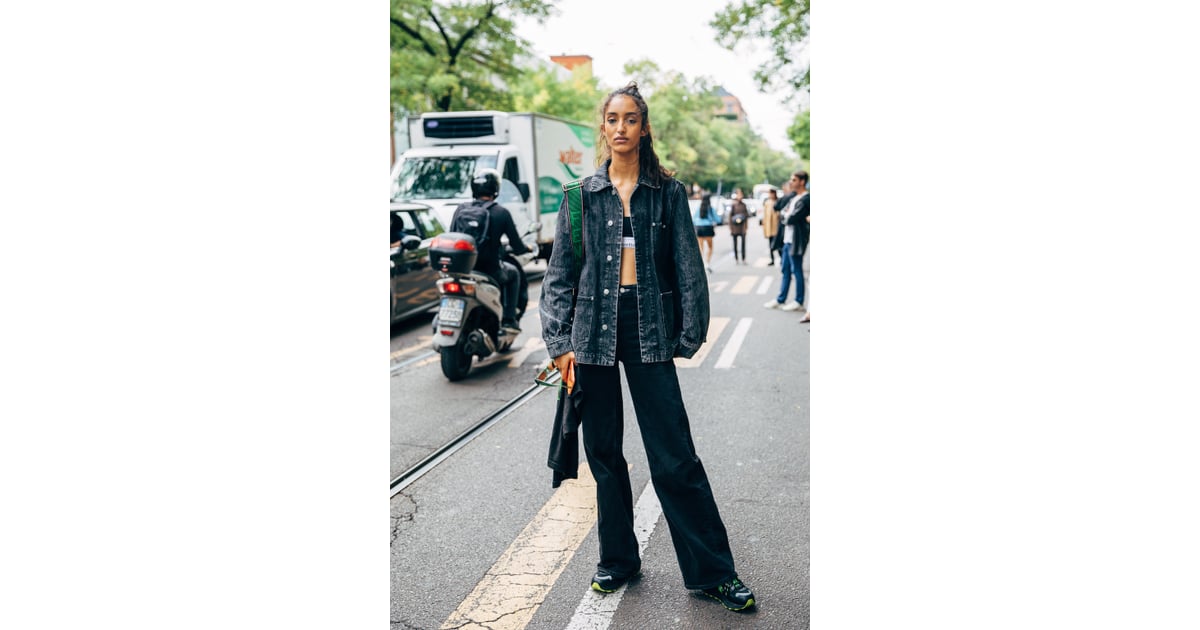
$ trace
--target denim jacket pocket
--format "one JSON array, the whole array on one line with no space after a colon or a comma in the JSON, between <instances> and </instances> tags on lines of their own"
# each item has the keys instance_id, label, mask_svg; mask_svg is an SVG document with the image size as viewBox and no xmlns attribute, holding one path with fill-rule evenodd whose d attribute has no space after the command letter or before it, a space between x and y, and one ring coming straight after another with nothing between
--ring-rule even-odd
<instances>
[{"instance_id":1,"label":"denim jacket pocket","mask_svg":"<svg viewBox=\"0 0 1200 630\"><path fill-rule=\"evenodd\" d=\"M663 322L663 329L665 340L670 343L678 340L680 335L680 331L677 324L678 318L676 311L675 295L674 291L663 291L660 295L661 306Z\"/></svg>"}]
</instances>

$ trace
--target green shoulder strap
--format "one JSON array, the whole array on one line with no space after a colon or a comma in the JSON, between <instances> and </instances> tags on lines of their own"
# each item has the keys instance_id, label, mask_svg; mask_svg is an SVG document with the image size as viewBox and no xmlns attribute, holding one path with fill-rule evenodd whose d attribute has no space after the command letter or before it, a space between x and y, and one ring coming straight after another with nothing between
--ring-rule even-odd
<instances>
[{"instance_id":1,"label":"green shoulder strap","mask_svg":"<svg viewBox=\"0 0 1200 630\"><path fill-rule=\"evenodd\" d=\"M573 283L577 284L581 271L583 256L582 229L582 219L583 203L582 186L585 180L581 178L563 184L563 189L567 198L568 216L572 250L574 262L572 272Z\"/></svg>"}]
</instances>

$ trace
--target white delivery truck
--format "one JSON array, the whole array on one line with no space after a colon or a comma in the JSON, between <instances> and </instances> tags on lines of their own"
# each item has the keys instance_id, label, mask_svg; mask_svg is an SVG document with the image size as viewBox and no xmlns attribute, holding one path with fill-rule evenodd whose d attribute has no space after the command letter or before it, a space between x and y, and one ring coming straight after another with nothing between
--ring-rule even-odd
<instances>
[{"instance_id":1,"label":"white delivery truck","mask_svg":"<svg viewBox=\"0 0 1200 630\"><path fill-rule=\"evenodd\" d=\"M494 111L431 112L408 118L408 127L412 146L399 157L392 171L392 202L414 201L431 206L443 226L449 226L456 206L471 199L470 181L477 168L494 168L502 174L501 188L497 201L511 211L518 232L523 233L533 223L541 257L548 259L553 242L558 210L563 194L561 184L595 172L595 130L583 124L535 113L509 113Z\"/></svg>"}]
</instances>

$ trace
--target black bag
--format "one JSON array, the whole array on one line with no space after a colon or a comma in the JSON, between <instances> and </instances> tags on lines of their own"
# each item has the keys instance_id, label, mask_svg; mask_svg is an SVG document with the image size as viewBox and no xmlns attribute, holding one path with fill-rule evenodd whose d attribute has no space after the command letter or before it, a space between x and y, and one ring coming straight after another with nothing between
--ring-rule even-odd
<instances>
[{"instance_id":1,"label":"black bag","mask_svg":"<svg viewBox=\"0 0 1200 630\"><path fill-rule=\"evenodd\" d=\"M490 208L495 202L490 201L481 203L477 201L472 201L460 205L455 211L449 231L468 234L474 238L477 250L481 248L488 237L490 230Z\"/></svg>"}]
</instances>

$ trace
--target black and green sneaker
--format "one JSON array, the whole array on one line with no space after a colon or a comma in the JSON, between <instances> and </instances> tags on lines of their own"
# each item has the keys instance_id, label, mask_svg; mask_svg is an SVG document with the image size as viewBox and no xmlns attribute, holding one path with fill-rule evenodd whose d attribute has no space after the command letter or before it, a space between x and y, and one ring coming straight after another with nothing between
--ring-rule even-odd
<instances>
[{"instance_id":1,"label":"black and green sneaker","mask_svg":"<svg viewBox=\"0 0 1200 630\"><path fill-rule=\"evenodd\" d=\"M629 575L624 577L618 577L614 576L604 569L599 569L593 578L591 585L592 590L603 593L613 593L630 580L640 576L640 567Z\"/></svg>"},{"instance_id":2,"label":"black and green sneaker","mask_svg":"<svg viewBox=\"0 0 1200 630\"><path fill-rule=\"evenodd\" d=\"M754 596L751 589L735 576L714 587L702 590L703 594L722 603L728 609L734 611L743 611L755 606Z\"/></svg>"}]
</instances>

